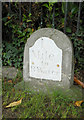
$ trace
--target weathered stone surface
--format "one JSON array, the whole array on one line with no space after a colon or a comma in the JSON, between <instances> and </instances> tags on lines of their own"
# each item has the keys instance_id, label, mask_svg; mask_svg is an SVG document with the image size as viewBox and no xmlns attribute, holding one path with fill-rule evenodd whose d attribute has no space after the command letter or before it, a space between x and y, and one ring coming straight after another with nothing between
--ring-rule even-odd
<instances>
[{"instance_id":1,"label":"weathered stone surface","mask_svg":"<svg viewBox=\"0 0 84 120\"><path fill-rule=\"evenodd\" d=\"M36 80L33 82L34 81L30 82L32 81L28 82L23 81L15 85L15 88L16 92L19 90L23 92L25 90L27 90L29 92L30 91L39 93L42 92L44 93L42 94L46 93L47 95L51 93L52 95L53 91L54 91L60 94L60 93L64 95L62 96L66 96L74 101L76 101L82 99L83 99L83 88L82 90L81 86L73 85L68 89L66 89L62 87L55 85L54 86L55 87L52 87L53 85L51 83L49 87L48 85L50 84L47 85L46 84L48 83L44 84L43 85L43 80L42 82L40 81L36 81Z\"/></svg>"},{"instance_id":2,"label":"weathered stone surface","mask_svg":"<svg viewBox=\"0 0 84 120\"><path fill-rule=\"evenodd\" d=\"M14 67L3 66L2 69L2 77L4 78L5 77L10 79L15 78L18 72L18 71L19 70Z\"/></svg>"},{"instance_id":3,"label":"weathered stone surface","mask_svg":"<svg viewBox=\"0 0 84 120\"><path fill-rule=\"evenodd\" d=\"M47 86L52 88L52 87L56 88L56 86L60 86L64 88L69 88L73 83L74 70L73 59L74 55L73 57L73 51L72 44L68 37L63 33L55 29L49 28L45 28L38 30L32 34L28 40L27 41L26 46L25 44L24 54L23 69L23 77L24 81L29 83L29 85L35 88L37 88L41 86L44 87L46 83ZM39 79L30 76L29 65L30 64L29 61L29 50L36 42L39 38L41 38L42 37L47 37L53 40L57 47L61 49L62 51L62 66L61 66L62 68L61 81L57 80L59 81L52 81L52 79L50 80L43 79L37 78Z\"/></svg>"}]
</instances>

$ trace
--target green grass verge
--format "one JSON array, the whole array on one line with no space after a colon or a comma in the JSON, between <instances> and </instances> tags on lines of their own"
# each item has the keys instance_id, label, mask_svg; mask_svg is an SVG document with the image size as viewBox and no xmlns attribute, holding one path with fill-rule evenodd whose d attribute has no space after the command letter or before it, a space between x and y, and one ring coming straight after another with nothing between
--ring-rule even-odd
<instances>
[{"instance_id":1,"label":"green grass verge","mask_svg":"<svg viewBox=\"0 0 84 120\"><path fill-rule=\"evenodd\" d=\"M3 102L2 103L3 107L2 111L3 115L3 118L81 118L83 114L83 109L80 105L80 107L75 107L73 103L75 102L70 98L62 94L62 92L60 92L56 91L56 90L51 93L45 94L47 93L43 93L40 91L39 93L32 91L23 91L19 90L15 91L14 88L15 81L17 81L19 79L21 80L21 78L17 78L13 80L12 79L12 83L8 82L8 80L3 79L2 86L3 86L2 93ZM12 102L20 100L23 97L22 103L20 105L10 108L5 108L5 106Z\"/></svg>"}]
</instances>

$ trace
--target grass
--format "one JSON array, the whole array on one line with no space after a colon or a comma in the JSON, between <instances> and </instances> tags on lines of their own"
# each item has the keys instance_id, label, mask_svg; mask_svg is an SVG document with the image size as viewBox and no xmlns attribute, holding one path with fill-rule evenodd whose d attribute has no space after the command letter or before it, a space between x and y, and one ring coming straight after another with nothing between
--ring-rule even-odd
<instances>
[{"instance_id":1,"label":"grass","mask_svg":"<svg viewBox=\"0 0 84 120\"><path fill-rule=\"evenodd\" d=\"M21 81L21 77L17 76L17 78L13 80L12 81L11 83L7 81L10 81L6 79L3 79L2 86L2 102L3 110L2 108L3 118L81 118L83 114L83 110L81 106L79 107L74 106L72 99L68 97L63 95L61 92L55 91L54 91L51 93L45 94L47 93L42 93L41 91L38 93L34 91L29 91L23 90L25 91L17 90L17 92L14 88L14 85L19 81ZM12 102L20 100L23 97L22 103L20 105L10 108L5 108L5 106Z\"/></svg>"}]
</instances>

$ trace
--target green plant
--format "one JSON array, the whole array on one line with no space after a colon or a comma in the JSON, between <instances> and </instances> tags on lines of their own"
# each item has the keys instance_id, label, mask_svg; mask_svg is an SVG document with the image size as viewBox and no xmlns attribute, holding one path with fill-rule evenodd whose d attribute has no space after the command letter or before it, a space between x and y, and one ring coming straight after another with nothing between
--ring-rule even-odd
<instances>
[{"instance_id":1,"label":"green plant","mask_svg":"<svg viewBox=\"0 0 84 120\"><path fill-rule=\"evenodd\" d=\"M12 30L11 40L9 42L3 41L3 48L2 55L3 61L3 65L15 66L17 68L22 68L23 66L23 57L24 47L27 40L34 30L34 29L29 27L28 25L31 20L31 18L30 20L31 14L29 14L28 18L27 16L23 14L23 18L21 23L20 24L18 23L12 23L14 22L13 17L17 18L16 16L12 15L11 15L8 13L7 17L5 17L3 18L4 24L5 26ZM9 31L7 31L8 33L9 35ZM11 42L12 40L12 44Z\"/></svg>"},{"instance_id":2,"label":"green plant","mask_svg":"<svg viewBox=\"0 0 84 120\"><path fill-rule=\"evenodd\" d=\"M77 37L76 34L72 34L71 39L73 43L74 49L75 65L75 68L76 72L79 68L79 70L83 70L84 69L83 62L84 60L82 55L83 53L83 48L84 50L83 45L84 42L82 41L83 37L83 33L81 30L81 32Z\"/></svg>"},{"instance_id":3,"label":"green plant","mask_svg":"<svg viewBox=\"0 0 84 120\"><path fill-rule=\"evenodd\" d=\"M50 2L48 3L44 3L43 6L45 6L49 11L50 12L51 12L54 4L54 2Z\"/></svg>"},{"instance_id":4,"label":"green plant","mask_svg":"<svg viewBox=\"0 0 84 120\"><path fill-rule=\"evenodd\" d=\"M17 67L22 69L23 63L23 53L25 44L30 35L34 32L34 30L41 28L40 23L41 23L41 19L42 17L43 26L41 27L52 27L52 24L54 20L55 28L62 31L63 31L64 27L65 13L66 3L64 2L58 3L60 2L55 2L37 3L32 3L31 6L32 9L30 14L29 11L30 6L28 2L26 6L26 3L21 4L21 22L19 19L19 9L18 5L19 5L16 1L15 3L11 3L11 14L9 11L8 3L4 3L3 6L3 12L2 10L3 18L3 27L3 47L2 54L3 62L2 60L3 65L8 65ZM75 68L75 72L77 72L79 68L80 69L82 70L83 68L83 37L82 37L84 33L83 32L84 30L82 26L83 26L83 10L84 5L82 4L81 8L80 25L79 29L80 35L81 36L75 37L77 36L72 34L74 33L75 35L77 28L77 21L78 17L79 3L68 2L67 12L66 31L67 36L68 34L71 35L71 39L74 45L74 51L76 63ZM55 15L53 20L53 9L55 5ZM43 11L41 11L41 6L43 9Z\"/></svg>"},{"instance_id":5,"label":"green plant","mask_svg":"<svg viewBox=\"0 0 84 120\"><path fill-rule=\"evenodd\" d=\"M8 66L6 65L18 67L22 66L22 63L23 59L22 61L23 53L23 48L19 49L15 47L14 47L12 43L8 43L7 42L3 43L3 51L2 56L3 62L2 60L3 65L4 65Z\"/></svg>"},{"instance_id":6,"label":"green plant","mask_svg":"<svg viewBox=\"0 0 84 120\"><path fill-rule=\"evenodd\" d=\"M47 2L49 3L45 3L41 6L44 6L47 10L46 11L46 15L45 22L47 23L46 26L48 27L52 27L52 23L53 15L52 13L53 7L55 3L53 2Z\"/></svg>"},{"instance_id":7,"label":"green plant","mask_svg":"<svg viewBox=\"0 0 84 120\"><path fill-rule=\"evenodd\" d=\"M3 90L2 89L3 93L3 103L2 101L3 109L3 118L9 117L12 118L10 117L23 118L58 118L56 119L63 118L78 118L78 117L80 118L82 113L82 109L80 106L79 108L74 106L73 103L72 99L63 94L62 91L58 90L55 90L51 93L47 93L47 94L40 91L39 93L38 93L34 91L25 91L27 90L21 91L19 90L13 91L14 88L12 84L6 83L4 83L4 79L3 78L3 82L2 86ZM5 106L12 102L17 101L21 98L23 97L22 103L20 105L7 109L5 109ZM20 77L19 79L21 79ZM17 79L16 80L17 82Z\"/></svg>"}]
</instances>

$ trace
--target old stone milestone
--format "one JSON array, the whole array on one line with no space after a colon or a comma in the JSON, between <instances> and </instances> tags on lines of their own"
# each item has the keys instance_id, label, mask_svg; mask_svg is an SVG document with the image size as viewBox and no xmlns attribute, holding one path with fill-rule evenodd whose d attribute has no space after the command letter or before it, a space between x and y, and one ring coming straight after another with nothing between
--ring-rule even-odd
<instances>
[{"instance_id":1,"label":"old stone milestone","mask_svg":"<svg viewBox=\"0 0 84 120\"><path fill-rule=\"evenodd\" d=\"M29 50L29 76L32 77L43 79L53 80L57 81L61 81L61 76L62 60L62 50L58 48L54 42L54 41L47 37L42 37L38 39L33 46L34 47L30 47Z\"/></svg>"},{"instance_id":2,"label":"old stone milestone","mask_svg":"<svg viewBox=\"0 0 84 120\"><path fill-rule=\"evenodd\" d=\"M29 37L25 46L24 53L23 71L23 78L25 82L25 83L29 83L29 87L30 86L34 88L42 87L42 89L45 85L45 83L48 87L55 88L58 86L65 88L70 88L70 87L73 83L74 70L73 63L73 51L72 44L68 37L62 32L55 29L49 28L44 28L40 29L35 32Z\"/></svg>"}]
</instances>

